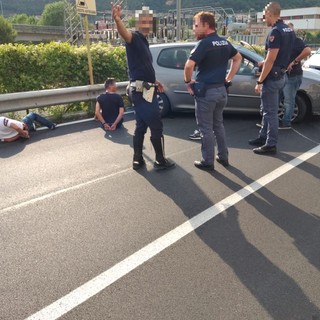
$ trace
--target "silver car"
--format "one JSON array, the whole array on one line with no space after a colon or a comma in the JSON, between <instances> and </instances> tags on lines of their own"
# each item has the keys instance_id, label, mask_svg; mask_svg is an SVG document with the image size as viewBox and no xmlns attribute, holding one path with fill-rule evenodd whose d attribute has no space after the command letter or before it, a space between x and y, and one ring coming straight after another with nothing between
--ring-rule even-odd
<instances>
[{"instance_id":1,"label":"silver car","mask_svg":"<svg viewBox=\"0 0 320 320\"><path fill-rule=\"evenodd\" d=\"M303 67L306 68L311 68L316 69L320 71L320 48L315 52L304 62ZM320 75L319 72L318 74Z\"/></svg>"},{"instance_id":2,"label":"silver car","mask_svg":"<svg viewBox=\"0 0 320 320\"><path fill-rule=\"evenodd\" d=\"M185 62L189 56L190 52L195 46L196 42L188 42L184 43L168 43L164 44L150 45L150 49L153 57L153 63L155 70L157 79L165 86L165 93L159 93L158 97L161 113L163 117L172 111L185 111L194 109L194 99L188 92L184 83L183 71ZM260 113L260 96L256 94L254 89L259 72L256 64L264 58L250 49L235 45L236 49L241 53L243 58L240 68L233 80L232 85L229 89L228 103L225 109L226 112L233 112L256 113ZM320 114L320 79L318 71L308 69L304 70L303 81L296 97L296 104L293 119L294 122L302 122L308 114ZM283 114L283 105L280 101L279 110L279 117L281 118Z\"/></svg>"}]
</instances>

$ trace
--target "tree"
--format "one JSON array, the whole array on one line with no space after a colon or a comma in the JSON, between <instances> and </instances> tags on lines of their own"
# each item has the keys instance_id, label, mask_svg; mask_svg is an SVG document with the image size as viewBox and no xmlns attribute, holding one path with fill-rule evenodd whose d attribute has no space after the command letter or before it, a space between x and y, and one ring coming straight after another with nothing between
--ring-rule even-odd
<instances>
[{"instance_id":1,"label":"tree","mask_svg":"<svg viewBox=\"0 0 320 320\"><path fill-rule=\"evenodd\" d=\"M41 20L40 20L39 24L43 25L54 26L64 26L64 2L62 1L58 1L60 2L55 2L47 4L44 9Z\"/></svg>"},{"instance_id":2,"label":"tree","mask_svg":"<svg viewBox=\"0 0 320 320\"><path fill-rule=\"evenodd\" d=\"M0 44L13 43L15 39L17 33L16 32L13 28L11 23L2 16L0 16Z\"/></svg>"},{"instance_id":3,"label":"tree","mask_svg":"<svg viewBox=\"0 0 320 320\"><path fill-rule=\"evenodd\" d=\"M22 14L17 14L13 16L8 19L12 24L22 24L33 25L37 25L38 23L38 19L34 16L28 16L28 15L24 13Z\"/></svg>"}]
</instances>

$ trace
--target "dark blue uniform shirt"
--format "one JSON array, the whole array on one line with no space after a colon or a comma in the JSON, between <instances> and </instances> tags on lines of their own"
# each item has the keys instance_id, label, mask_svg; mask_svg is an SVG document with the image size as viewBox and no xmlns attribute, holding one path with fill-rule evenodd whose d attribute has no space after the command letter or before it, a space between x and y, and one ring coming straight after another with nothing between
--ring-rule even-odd
<instances>
[{"instance_id":1,"label":"dark blue uniform shirt","mask_svg":"<svg viewBox=\"0 0 320 320\"><path fill-rule=\"evenodd\" d=\"M131 43L126 43L126 50L127 60L129 72L129 81L141 80L149 82L154 83L156 79L155 76L155 71L152 64L152 57L151 53L149 49L149 44L146 38L140 32L136 31L137 32L132 32L133 37Z\"/></svg>"},{"instance_id":2,"label":"dark blue uniform shirt","mask_svg":"<svg viewBox=\"0 0 320 320\"><path fill-rule=\"evenodd\" d=\"M295 35L294 31L290 28L280 19L276 23L273 27L268 36L266 42L265 48L266 52L270 49L280 49L273 65L281 68L286 69L290 61L290 55L292 51L293 45L295 39Z\"/></svg>"},{"instance_id":3,"label":"dark blue uniform shirt","mask_svg":"<svg viewBox=\"0 0 320 320\"><path fill-rule=\"evenodd\" d=\"M225 82L226 72L227 72L228 60L237 54L237 50L225 39L219 36L214 32L206 37L199 41L196 46L191 52L189 59L194 61L197 64L196 79L197 82L203 82L209 84L222 84Z\"/></svg>"}]
</instances>

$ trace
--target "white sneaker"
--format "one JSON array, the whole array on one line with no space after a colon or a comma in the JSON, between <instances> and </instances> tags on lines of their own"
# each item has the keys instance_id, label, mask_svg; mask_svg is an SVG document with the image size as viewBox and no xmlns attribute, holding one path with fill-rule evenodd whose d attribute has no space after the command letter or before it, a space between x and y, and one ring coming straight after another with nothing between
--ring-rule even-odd
<instances>
[{"instance_id":1,"label":"white sneaker","mask_svg":"<svg viewBox=\"0 0 320 320\"><path fill-rule=\"evenodd\" d=\"M195 130L194 133L189 135L189 139L194 140L201 140L201 134L199 130Z\"/></svg>"}]
</instances>

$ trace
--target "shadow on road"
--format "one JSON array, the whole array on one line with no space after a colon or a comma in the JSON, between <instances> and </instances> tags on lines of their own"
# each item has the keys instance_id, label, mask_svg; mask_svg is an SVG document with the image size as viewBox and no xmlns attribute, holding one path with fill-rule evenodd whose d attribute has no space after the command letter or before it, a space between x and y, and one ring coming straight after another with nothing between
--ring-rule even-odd
<instances>
[{"instance_id":1,"label":"shadow on road","mask_svg":"<svg viewBox=\"0 0 320 320\"><path fill-rule=\"evenodd\" d=\"M0 158L8 158L13 156L17 154L25 149L26 144L30 143L29 139L21 139L16 141L8 143L1 143L0 146Z\"/></svg>"},{"instance_id":2,"label":"shadow on road","mask_svg":"<svg viewBox=\"0 0 320 320\"><path fill-rule=\"evenodd\" d=\"M319 319L320 311L299 286L292 277L278 267L246 238L239 223L239 213L235 205L200 227L195 231L202 241L214 251L234 272L243 285L247 288L272 319ZM257 195L253 194L245 199L257 212L274 223L292 238L296 247L308 260L314 266L319 270L320 266L319 258L320 254L320 218L315 214L307 213L275 195L266 188L261 188ZM185 215L189 219L206 209L214 205L194 181L191 174L179 166L175 169L162 172L139 171L139 174L145 178L153 187L173 200ZM243 187L218 172L208 173L208 179L216 179L235 192ZM230 172L247 184L254 182L236 168L231 167ZM288 208L285 212L282 208Z\"/></svg>"}]
</instances>

